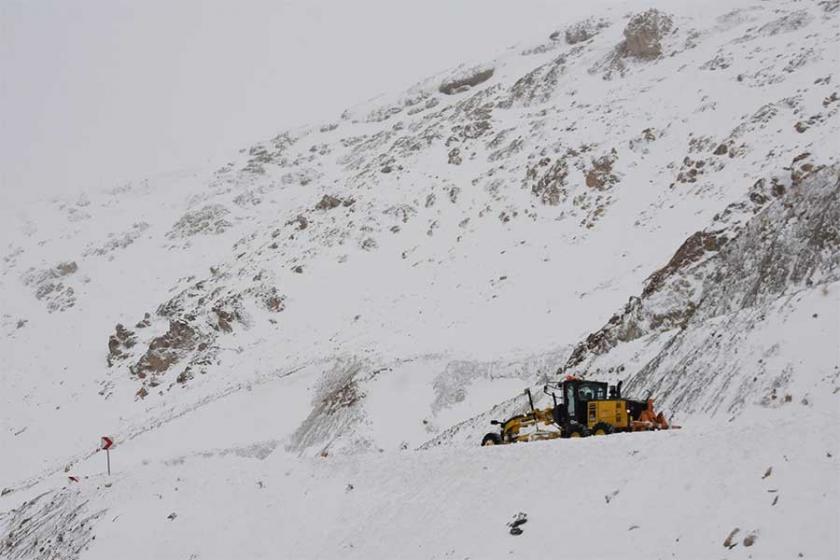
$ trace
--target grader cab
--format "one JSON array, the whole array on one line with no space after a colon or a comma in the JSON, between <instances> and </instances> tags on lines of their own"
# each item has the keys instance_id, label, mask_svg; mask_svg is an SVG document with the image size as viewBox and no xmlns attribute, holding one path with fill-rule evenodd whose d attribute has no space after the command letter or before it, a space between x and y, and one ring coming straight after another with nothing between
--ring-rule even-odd
<instances>
[{"instance_id":1,"label":"grader cab","mask_svg":"<svg viewBox=\"0 0 840 560\"><path fill-rule=\"evenodd\" d=\"M529 399L531 412L513 417L503 422L493 420L492 424L500 426L500 433L487 433L482 440L482 446L548 439L584 437L591 435L606 435L618 432L660 430L680 427L671 425L662 413L657 413L654 409L652 399L638 400L623 398L621 392L621 382L612 387L609 383L582 379L568 375L562 382L547 384L543 391L553 398L553 407L535 410L529 389L525 391Z\"/></svg>"}]
</instances>

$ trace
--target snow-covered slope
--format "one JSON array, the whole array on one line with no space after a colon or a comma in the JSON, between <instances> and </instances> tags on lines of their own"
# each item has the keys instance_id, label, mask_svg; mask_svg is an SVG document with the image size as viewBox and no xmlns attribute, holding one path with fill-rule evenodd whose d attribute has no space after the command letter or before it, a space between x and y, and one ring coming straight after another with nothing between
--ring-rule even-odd
<instances>
[{"instance_id":1,"label":"snow-covered slope","mask_svg":"<svg viewBox=\"0 0 840 560\"><path fill-rule=\"evenodd\" d=\"M0 270L0 448L11 451L0 465L0 551L10 557L345 557L531 557L567 547L574 557L605 557L629 548L640 557L808 557L829 558L838 550L838 439L832 427L840 418L840 256L838 185L840 3L739 1L621 6L580 21L558 22L558 33L519 45L483 65L462 67L429 78L396 99L377 99L312 128L289 131L245 149L218 170L156 177L23 211L2 224L4 252ZM472 450L492 419L522 409L521 389L555 378L558 369L624 382L633 394L655 393L686 427L684 431ZM102 434L115 435L114 478L105 477L95 443ZM520 509L532 515L524 535L514 542L503 523ZM738 548L721 547L736 526Z\"/></svg>"}]
</instances>

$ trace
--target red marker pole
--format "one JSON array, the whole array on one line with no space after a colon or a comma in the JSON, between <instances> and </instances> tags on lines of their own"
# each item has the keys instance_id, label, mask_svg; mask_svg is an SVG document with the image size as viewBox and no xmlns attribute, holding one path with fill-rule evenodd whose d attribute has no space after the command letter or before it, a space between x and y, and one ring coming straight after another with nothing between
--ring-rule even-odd
<instances>
[{"instance_id":1,"label":"red marker pole","mask_svg":"<svg viewBox=\"0 0 840 560\"><path fill-rule=\"evenodd\" d=\"M110 465L110 449L113 444L113 439L108 436L103 436L101 439L101 449L105 449L106 453L107 469L107 473L110 477L111 472Z\"/></svg>"}]
</instances>

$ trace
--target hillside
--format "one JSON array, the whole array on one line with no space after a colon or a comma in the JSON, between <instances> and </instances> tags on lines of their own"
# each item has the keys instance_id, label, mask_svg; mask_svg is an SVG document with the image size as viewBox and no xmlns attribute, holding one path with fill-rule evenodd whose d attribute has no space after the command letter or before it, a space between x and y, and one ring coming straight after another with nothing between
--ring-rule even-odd
<instances>
[{"instance_id":1,"label":"hillside","mask_svg":"<svg viewBox=\"0 0 840 560\"><path fill-rule=\"evenodd\" d=\"M31 207L4 223L0 283L0 448L12 451L0 465L0 555L11 558L534 557L557 549L574 558L602 558L632 550L641 558L829 558L838 553L838 437L832 427L840 418L840 90L840 2L652 2L654 8L621 6L559 25L551 36L531 38L483 64L462 66L424 80L400 96L350 108L336 118L246 147L221 168L138 180L103 192ZM478 449L489 422L524 408L523 387L537 388L566 372L617 382L639 397L653 394L684 430ZM107 478L95 442L105 433L115 436L114 475ZM523 535L514 540L504 526L520 510L530 515Z\"/></svg>"}]
</instances>

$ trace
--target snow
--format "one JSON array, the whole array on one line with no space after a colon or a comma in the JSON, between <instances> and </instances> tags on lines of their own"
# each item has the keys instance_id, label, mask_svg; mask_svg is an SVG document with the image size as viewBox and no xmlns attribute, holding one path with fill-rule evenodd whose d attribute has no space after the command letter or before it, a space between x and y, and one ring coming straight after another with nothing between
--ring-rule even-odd
<instances>
[{"instance_id":1,"label":"snow","mask_svg":"<svg viewBox=\"0 0 840 560\"><path fill-rule=\"evenodd\" d=\"M696 426L678 431L543 442L508 447L391 452L300 460L278 451L264 459L216 450L169 464L156 462L117 471L110 479L99 473L62 492L78 492L88 511L108 510L83 557L228 558L234 557L351 558L459 558L534 557L558 553L581 558L709 557L824 558L838 546L836 502L839 496L836 469L836 438L818 430L804 430L799 417L768 415L717 426ZM519 511L529 514L521 536L511 537L505 524ZM740 528L732 551L721 545L734 528ZM758 536L751 549L742 544L749 533ZM120 465L117 449L113 463Z\"/></svg>"},{"instance_id":2,"label":"snow","mask_svg":"<svg viewBox=\"0 0 840 560\"><path fill-rule=\"evenodd\" d=\"M440 72L398 95L385 94L325 121L279 134L229 155L222 167L163 174L5 211L0 227L0 555L6 558L527 558L559 554L577 558L831 558L840 555L837 422L840 418L840 255L835 228L839 125L836 95L838 13L835 3L737 1L583 5L578 13L534 23L512 49L496 42L486 58ZM530 388L539 406L549 406L540 389L591 336L625 320L634 328L585 353L573 372L624 385L634 398L652 394L682 430L479 448L490 422L527 409L523 389ZM675 30L662 38L663 57L648 61L621 57L626 21L651 5L672 15ZM729 243L677 268L651 296L640 295L688 237L698 231L726 233ZM547 36L592 14L610 24L575 46ZM461 93L441 93L442 81L493 67L493 76ZM114 435L111 478L96 447L101 435ZM506 525L519 511L529 514L521 536L510 535ZM640 298L644 322L625 317L629 298ZM139 367L161 357L174 360L160 371ZM316 207L325 194L340 199L335 208Z\"/></svg>"}]
</instances>

